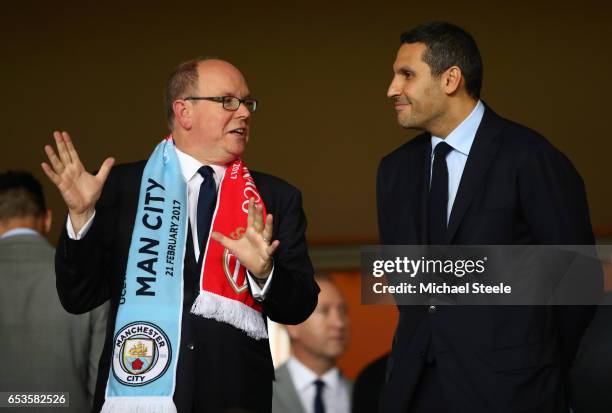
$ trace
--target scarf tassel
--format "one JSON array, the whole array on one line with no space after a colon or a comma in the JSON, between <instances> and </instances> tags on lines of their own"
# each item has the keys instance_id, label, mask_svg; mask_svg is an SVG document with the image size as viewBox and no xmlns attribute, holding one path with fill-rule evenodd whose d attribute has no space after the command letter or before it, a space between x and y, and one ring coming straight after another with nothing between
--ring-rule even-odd
<instances>
[{"instance_id":1,"label":"scarf tassel","mask_svg":"<svg viewBox=\"0 0 612 413\"><path fill-rule=\"evenodd\" d=\"M100 413L178 413L172 397L157 397L153 396L141 397L117 396L119 397L107 397Z\"/></svg>"},{"instance_id":2,"label":"scarf tassel","mask_svg":"<svg viewBox=\"0 0 612 413\"><path fill-rule=\"evenodd\" d=\"M249 336L257 340L268 338L266 326L264 319L261 313L239 301L222 296L208 291L202 290L196 299L191 309L191 313L195 314L229 324L243 331Z\"/></svg>"}]
</instances>

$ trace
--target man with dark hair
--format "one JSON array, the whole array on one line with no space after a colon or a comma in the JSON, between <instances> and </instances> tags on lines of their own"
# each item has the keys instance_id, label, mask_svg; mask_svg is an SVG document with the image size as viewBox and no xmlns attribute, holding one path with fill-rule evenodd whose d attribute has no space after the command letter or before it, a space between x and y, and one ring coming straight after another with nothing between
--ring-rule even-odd
<instances>
[{"instance_id":1,"label":"man with dark hair","mask_svg":"<svg viewBox=\"0 0 612 413\"><path fill-rule=\"evenodd\" d=\"M471 245L558 244L589 245L594 243L583 182L570 161L539 134L498 116L479 99L483 72L479 51L473 38L464 30L451 24L435 22L426 24L404 33L393 67L394 76L387 93L394 102L398 123L403 127L424 132L386 156L380 163L377 180L378 218L381 244L389 245ZM568 385L568 373L582 334L593 314L593 307L468 307L431 305L426 307L400 306L400 317L387 366L385 388L381 404L381 412L567 412L571 401Z\"/></svg>"},{"instance_id":2,"label":"man with dark hair","mask_svg":"<svg viewBox=\"0 0 612 413\"><path fill-rule=\"evenodd\" d=\"M69 392L69 411L82 412L91 410L98 362L104 340L107 310L105 305L86 314L77 316L66 313L62 307L55 292L55 280L53 268L54 249L43 237L51 228L51 211L46 208L41 184L28 172L8 171L0 174L0 276L2 284L0 291L0 346L0 389L4 392Z\"/></svg>"},{"instance_id":3,"label":"man with dark hair","mask_svg":"<svg viewBox=\"0 0 612 413\"><path fill-rule=\"evenodd\" d=\"M56 254L57 283L60 299L67 310L78 314L110 299L111 306L109 326L96 389L95 410L110 411L218 412L233 411L269 412L271 408L273 369L264 316L283 324L297 324L306 319L316 306L318 292L305 240L306 222L298 189L276 177L247 169L241 158L250 137L250 121L258 102L252 98L242 73L230 63L216 59L198 59L180 64L167 82L166 109L172 134L159 143L148 160L111 167L114 159L106 159L96 176L86 172L67 133L54 132L58 154L48 145L46 149L51 164L43 163L43 170L58 187L68 207L68 220Z\"/></svg>"}]
</instances>

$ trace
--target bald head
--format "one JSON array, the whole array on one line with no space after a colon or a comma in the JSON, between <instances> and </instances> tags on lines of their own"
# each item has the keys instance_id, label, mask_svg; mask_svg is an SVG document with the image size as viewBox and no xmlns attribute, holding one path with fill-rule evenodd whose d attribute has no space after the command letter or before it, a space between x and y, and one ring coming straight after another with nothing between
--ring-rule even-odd
<instances>
[{"instance_id":1,"label":"bald head","mask_svg":"<svg viewBox=\"0 0 612 413\"><path fill-rule=\"evenodd\" d=\"M348 344L349 336L349 322L346 301L342 292L331 277L318 275L315 278L320 288L317 306L311 316L303 324L286 326L291 342L293 356L319 375L322 375L336 364L336 360L344 353Z\"/></svg>"},{"instance_id":2,"label":"bald head","mask_svg":"<svg viewBox=\"0 0 612 413\"><path fill-rule=\"evenodd\" d=\"M199 75L204 77L208 74L216 73L219 74L224 74L228 76L234 76L238 77L244 81L244 78L241 72L233 65L225 60L211 58L209 59L200 59L198 62L198 69Z\"/></svg>"},{"instance_id":3,"label":"bald head","mask_svg":"<svg viewBox=\"0 0 612 413\"><path fill-rule=\"evenodd\" d=\"M170 130L174 129L174 120L175 116L173 108L173 102L184 97L197 94L200 79L212 81L209 77L216 77L218 81L219 75L225 75L231 78L235 78L240 80L246 84L243 75L235 66L228 62L220 59L212 58L197 58L179 64L174 70L169 77L166 85L165 96L165 109L167 121Z\"/></svg>"},{"instance_id":4,"label":"bald head","mask_svg":"<svg viewBox=\"0 0 612 413\"><path fill-rule=\"evenodd\" d=\"M176 147L183 152L205 164L225 165L241 157L249 140L251 112L257 102L250 98L250 93L244 77L238 69L228 62L218 59L198 59L180 64L169 79L166 97L166 106L168 121ZM231 99L232 106L226 103L227 98Z\"/></svg>"}]
</instances>

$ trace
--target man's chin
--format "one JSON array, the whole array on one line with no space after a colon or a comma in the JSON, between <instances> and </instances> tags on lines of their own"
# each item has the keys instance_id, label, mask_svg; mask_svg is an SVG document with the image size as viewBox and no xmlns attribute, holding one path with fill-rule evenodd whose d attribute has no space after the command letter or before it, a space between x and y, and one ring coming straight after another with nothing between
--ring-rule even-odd
<instances>
[{"instance_id":1,"label":"man's chin","mask_svg":"<svg viewBox=\"0 0 612 413\"><path fill-rule=\"evenodd\" d=\"M404 129L415 130L422 130L422 126L418 123L412 118L407 116L401 116L401 114L398 114L397 119L398 124Z\"/></svg>"},{"instance_id":2,"label":"man's chin","mask_svg":"<svg viewBox=\"0 0 612 413\"><path fill-rule=\"evenodd\" d=\"M411 130L415 130L419 129L417 125L413 122L406 122L399 119L398 120L398 124L404 129Z\"/></svg>"},{"instance_id":3,"label":"man's chin","mask_svg":"<svg viewBox=\"0 0 612 413\"><path fill-rule=\"evenodd\" d=\"M241 147L234 147L232 148L228 151L231 157L233 158L232 161L236 159L242 158L242 156L245 150L245 146L247 145L245 145Z\"/></svg>"}]
</instances>

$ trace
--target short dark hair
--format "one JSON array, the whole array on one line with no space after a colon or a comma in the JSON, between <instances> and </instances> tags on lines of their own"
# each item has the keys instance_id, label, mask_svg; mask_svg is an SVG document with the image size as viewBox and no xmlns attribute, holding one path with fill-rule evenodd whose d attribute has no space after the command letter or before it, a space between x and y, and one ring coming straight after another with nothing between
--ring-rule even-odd
<instances>
[{"instance_id":1,"label":"short dark hair","mask_svg":"<svg viewBox=\"0 0 612 413\"><path fill-rule=\"evenodd\" d=\"M197 58L181 63L176 67L167 80L164 99L165 99L165 108L166 116L169 127L172 131L174 118L173 103L174 101L183 97L185 93L195 92L198 87L198 64L205 59Z\"/></svg>"},{"instance_id":2,"label":"short dark hair","mask_svg":"<svg viewBox=\"0 0 612 413\"><path fill-rule=\"evenodd\" d=\"M482 84L483 72L483 65L480 53L475 41L471 35L458 26L445 22L429 22L405 32L400 37L401 44L408 43L424 43L427 48L421 59L429 66L433 76L440 76L444 71L453 66L459 67L465 80L466 91L473 99L479 99Z\"/></svg>"},{"instance_id":3,"label":"short dark hair","mask_svg":"<svg viewBox=\"0 0 612 413\"><path fill-rule=\"evenodd\" d=\"M10 170L0 174L0 221L4 221L12 218L31 217L40 217L46 213L46 206L42 187L39 181L30 173L23 171L14 171Z\"/></svg>"}]
</instances>

